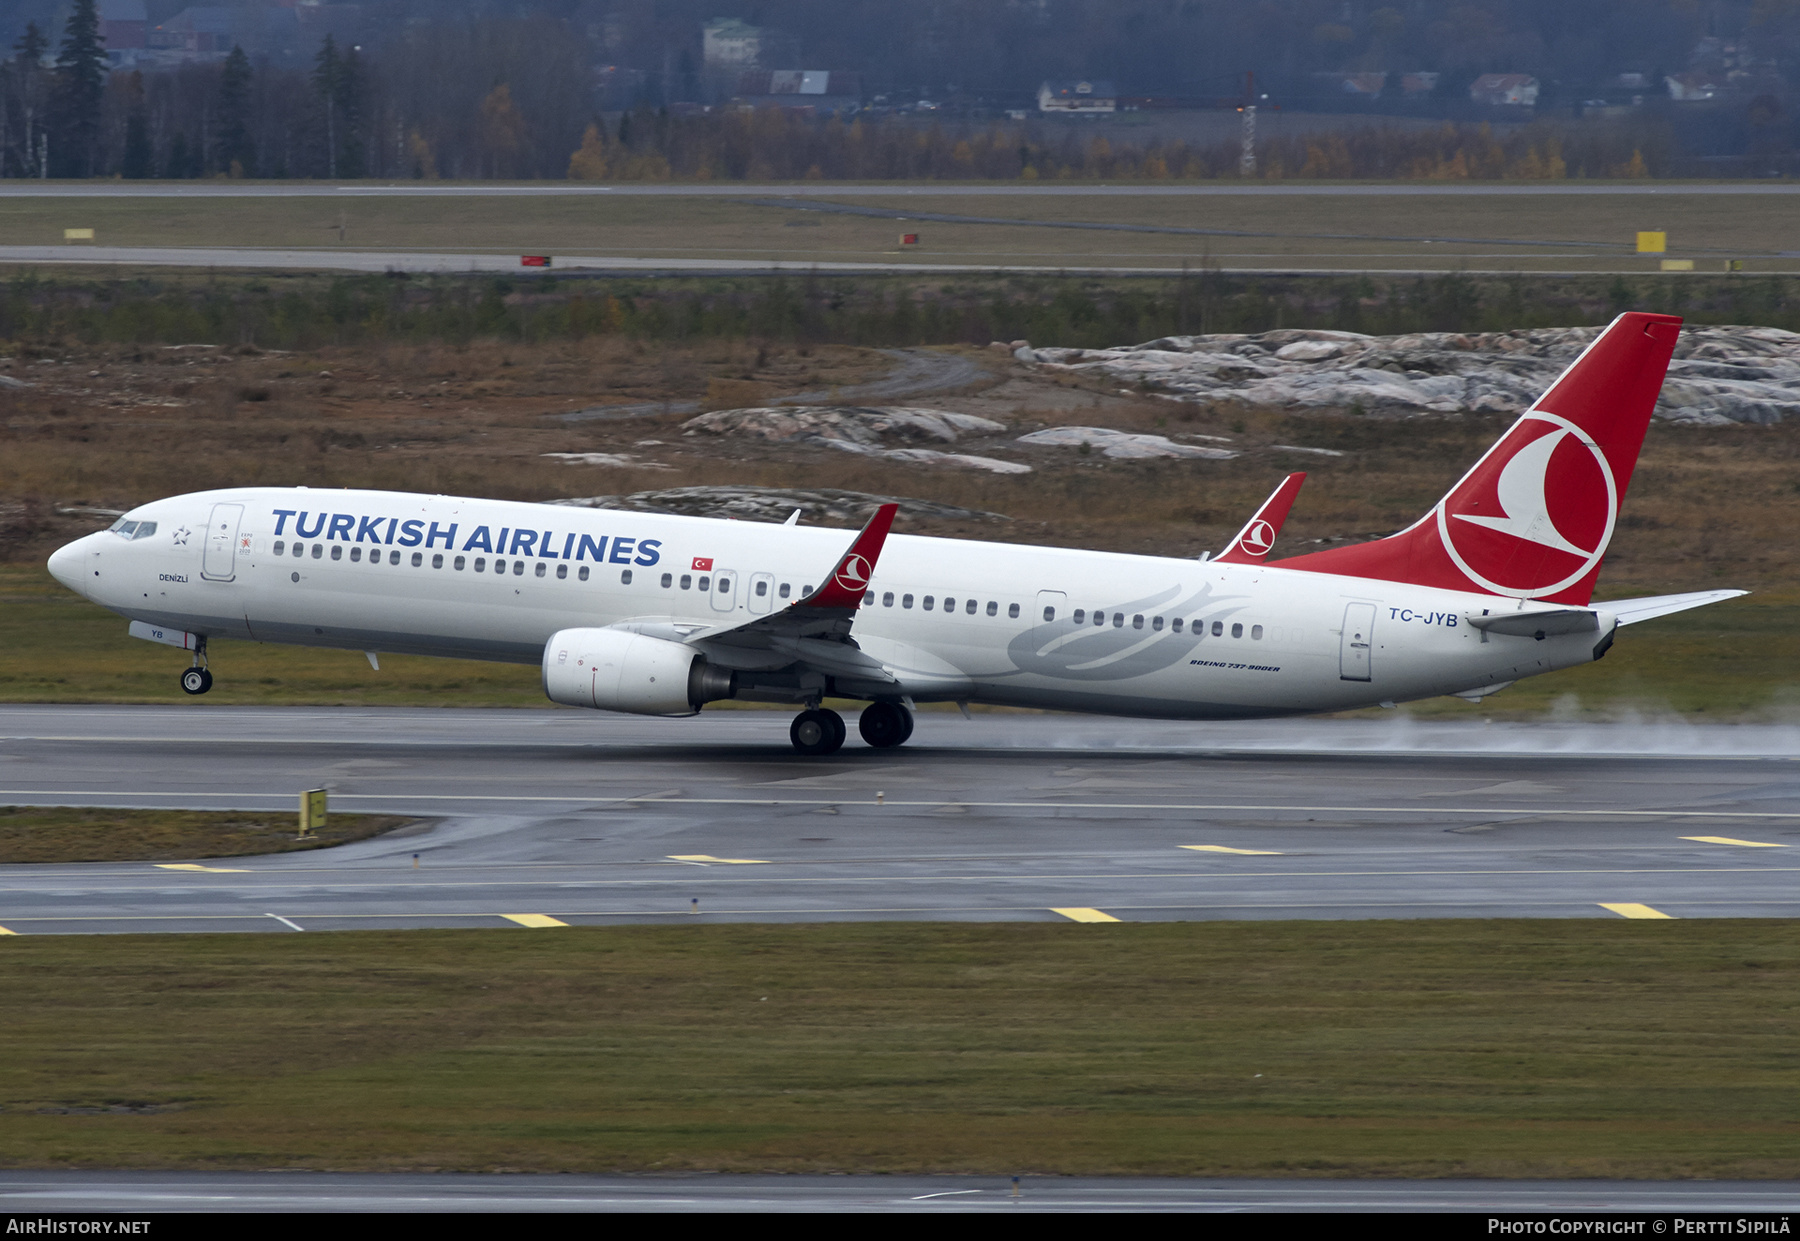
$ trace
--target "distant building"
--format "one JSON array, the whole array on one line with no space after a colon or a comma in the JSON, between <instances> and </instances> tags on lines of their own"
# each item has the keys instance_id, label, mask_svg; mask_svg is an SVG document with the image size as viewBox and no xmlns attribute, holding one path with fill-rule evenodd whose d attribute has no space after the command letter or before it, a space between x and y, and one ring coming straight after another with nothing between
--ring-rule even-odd
<instances>
[{"instance_id":1,"label":"distant building","mask_svg":"<svg viewBox=\"0 0 1800 1241\"><path fill-rule=\"evenodd\" d=\"M810 108L823 113L841 113L859 108L862 101L862 89L859 75L840 71L814 70L752 70L741 74L738 84L737 100L752 106Z\"/></svg>"},{"instance_id":2,"label":"distant building","mask_svg":"<svg viewBox=\"0 0 1800 1241\"><path fill-rule=\"evenodd\" d=\"M1040 86L1038 94L1038 109L1040 113L1055 114L1111 114L1116 112L1118 104L1117 92L1111 81L1095 80L1046 81Z\"/></svg>"},{"instance_id":3,"label":"distant building","mask_svg":"<svg viewBox=\"0 0 1800 1241\"><path fill-rule=\"evenodd\" d=\"M146 48L148 18L144 0L99 0L98 9L102 36L108 50L133 50Z\"/></svg>"},{"instance_id":4,"label":"distant building","mask_svg":"<svg viewBox=\"0 0 1800 1241\"><path fill-rule=\"evenodd\" d=\"M1358 98L1375 98L1380 95L1387 82L1388 74L1384 71L1355 73L1344 75L1340 78L1340 89L1346 95Z\"/></svg>"},{"instance_id":5,"label":"distant building","mask_svg":"<svg viewBox=\"0 0 1800 1241\"><path fill-rule=\"evenodd\" d=\"M1429 95L1436 89L1440 76L1437 72L1421 71L1402 74L1400 81L1402 95L1409 98L1424 95Z\"/></svg>"},{"instance_id":6,"label":"distant building","mask_svg":"<svg viewBox=\"0 0 1800 1241\"><path fill-rule=\"evenodd\" d=\"M735 18L720 18L708 23L703 28L703 61L707 67L731 67L752 66L758 63L761 54L763 30Z\"/></svg>"},{"instance_id":7,"label":"distant building","mask_svg":"<svg viewBox=\"0 0 1800 1241\"><path fill-rule=\"evenodd\" d=\"M1682 102L1695 102L1715 99L1726 93L1727 83L1725 75L1704 71L1689 71L1665 77L1665 83L1671 100Z\"/></svg>"},{"instance_id":8,"label":"distant building","mask_svg":"<svg viewBox=\"0 0 1800 1241\"><path fill-rule=\"evenodd\" d=\"M1475 103L1486 106L1534 107L1539 93L1539 83L1534 77L1521 74L1485 74L1476 79L1469 89L1470 98Z\"/></svg>"}]
</instances>

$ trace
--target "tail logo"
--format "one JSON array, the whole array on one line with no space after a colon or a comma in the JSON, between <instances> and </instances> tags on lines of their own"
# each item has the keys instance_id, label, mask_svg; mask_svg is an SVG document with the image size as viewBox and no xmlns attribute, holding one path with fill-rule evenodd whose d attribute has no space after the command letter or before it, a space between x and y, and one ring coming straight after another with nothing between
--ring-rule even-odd
<instances>
[{"instance_id":1,"label":"tail logo","mask_svg":"<svg viewBox=\"0 0 1800 1241\"><path fill-rule=\"evenodd\" d=\"M1275 538L1274 530L1268 521L1258 518L1250 524L1239 541L1240 548L1251 554L1263 554L1270 550Z\"/></svg>"},{"instance_id":2,"label":"tail logo","mask_svg":"<svg viewBox=\"0 0 1800 1241\"><path fill-rule=\"evenodd\" d=\"M865 589L868 583L870 568L869 562L860 554L852 554L846 557L835 577L836 584L848 591L860 591Z\"/></svg>"},{"instance_id":3,"label":"tail logo","mask_svg":"<svg viewBox=\"0 0 1800 1241\"><path fill-rule=\"evenodd\" d=\"M1541 410L1531 410L1437 507L1437 524L1442 542L1452 560L1471 581L1494 593L1523 598L1550 596L1580 580L1600 562L1611 538L1619 509L1617 483L1603 450L1568 420Z\"/></svg>"}]
</instances>

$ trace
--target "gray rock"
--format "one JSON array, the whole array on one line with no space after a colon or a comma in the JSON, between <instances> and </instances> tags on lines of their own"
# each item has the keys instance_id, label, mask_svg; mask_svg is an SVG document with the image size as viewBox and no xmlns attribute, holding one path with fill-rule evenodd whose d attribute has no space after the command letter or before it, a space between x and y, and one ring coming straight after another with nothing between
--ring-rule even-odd
<instances>
[{"instance_id":1,"label":"gray rock","mask_svg":"<svg viewBox=\"0 0 1800 1241\"><path fill-rule=\"evenodd\" d=\"M546 501L552 505L776 522L784 522L797 507L806 523L861 526L881 503L898 503L901 514L909 517L1003 522L1012 520L1005 515L922 500L831 489L790 489L722 486L700 486L615 495Z\"/></svg>"},{"instance_id":2,"label":"gray rock","mask_svg":"<svg viewBox=\"0 0 1800 1241\"><path fill-rule=\"evenodd\" d=\"M1492 333L1419 333L1382 337L1343 332L1287 329L1252 335L1171 336L1140 345L1097 350L1038 348L1032 352L1048 368L1099 373L1183 401L1230 401L1290 410L1359 408L1367 413L1406 417L1476 412L1509 414L1523 411L1598 334L1599 328L1561 328ZM1683 424L1771 423L1800 415L1800 335L1772 327L1686 327L1676 350L1655 416Z\"/></svg>"},{"instance_id":3,"label":"gray rock","mask_svg":"<svg viewBox=\"0 0 1800 1241\"><path fill-rule=\"evenodd\" d=\"M1180 458L1227 460L1241 455L1235 451L1175 443L1160 435L1130 433L1104 428L1080 426L1069 426L1046 429L1019 437L1018 442L1035 445L1067 447L1086 445L1099 449L1102 455L1116 459Z\"/></svg>"},{"instance_id":4,"label":"gray rock","mask_svg":"<svg viewBox=\"0 0 1800 1241\"><path fill-rule=\"evenodd\" d=\"M19 380L10 376L0 375L0 388L9 389L22 389L34 386L26 382Z\"/></svg>"},{"instance_id":5,"label":"gray rock","mask_svg":"<svg viewBox=\"0 0 1800 1241\"><path fill-rule=\"evenodd\" d=\"M1005 431L1005 425L985 418L920 407L859 407L849 406L739 408L702 414L681 425L685 435L745 436L780 442L841 441L878 449L891 443L952 442L968 434L989 434Z\"/></svg>"}]
</instances>

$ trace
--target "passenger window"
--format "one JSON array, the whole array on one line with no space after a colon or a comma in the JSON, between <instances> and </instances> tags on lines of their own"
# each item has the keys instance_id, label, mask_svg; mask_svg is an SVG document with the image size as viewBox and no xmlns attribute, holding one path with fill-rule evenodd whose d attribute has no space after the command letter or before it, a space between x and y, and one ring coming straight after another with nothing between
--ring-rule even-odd
<instances>
[{"instance_id":1,"label":"passenger window","mask_svg":"<svg viewBox=\"0 0 1800 1241\"><path fill-rule=\"evenodd\" d=\"M757 598L762 598L767 596L769 583L765 581L758 581L755 585L754 593Z\"/></svg>"},{"instance_id":2,"label":"passenger window","mask_svg":"<svg viewBox=\"0 0 1800 1241\"><path fill-rule=\"evenodd\" d=\"M1009 605L1008 614L1010 618L1018 618L1020 614L1020 605L1016 603Z\"/></svg>"},{"instance_id":3,"label":"passenger window","mask_svg":"<svg viewBox=\"0 0 1800 1241\"><path fill-rule=\"evenodd\" d=\"M813 592L813 588L811 584L807 584L802 587L800 598L804 598L810 596Z\"/></svg>"},{"instance_id":4,"label":"passenger window","mask_svg":"<svg viewBox=\"0 0 1800 1241\"><path fill-rule=\"evenodd\" d=\"M464 556L455 556L453 563L453 568L457 571L462 571L465 567L466 562Z\"/></svg>"},{"instance_id":5,"label":"passenger window","mask_svg":"<svg viewBox=\"0 0 1800 1241\"><path fill-rule=\"evenodd\" d=\"M697 587L699 591L706 592L710 590L710 584L711 578L707 575L703 575L698 578Z\"/></svg>"},{"instance_id":6,"label":"passenger window","mask_svg":"<svg viewBox=\"0 0 1800 1241\"><path fill-rule=\"evenodd\" d=\"M791 585L787 583L782 583L779 588L778 593L779 597L785 599L790 597Z\"/></svg>"},{"instance_id":7,"label":"passenger window","mask_svg":"<svg viewBox=\"0 0 1800 1241\"><path fill-rule=\"evenodd\" d=\"M1263 628L1260 624L1252 627L1251 636L1253 640L1261 640L1263 637Z\"/></svg>"},{"instance_id":8,"label":"passenger window","mask_svg":"<svg viewBox=\"0 0 1800 1241\"><path fill-rule=\"evenodd\" d=\"M394 550L389 553L389 565L399 565L401 561L401 554L398 550Z\"/></svg>"},{"instance_id":9,"label":"passenger window","mask_svg":"<svg viewBox=\"0 0 1800 1241\"><path fill-rule=\"evenodd\" d=\"M590 568L586 565L581 565L578 571L578 579L585 582L589 580L590 572Z\"/></svg>"},{"instance_id":10,"label":"passenger window","mask_svg":"<svg viewBox=\"0 0 1800 1241\"><path fill-rule=\"evenodd\" d=\"M312 548L312 558L319 559L323 558L324 544L314 544Z\"/></svg>"},{"instance_id":11,"label":"passenger window","mask_svg":"<svg viewBox=\"0 0 1800 1241\"><path fill-rule=\"evenodd\" d=\"M904 609L911 609L914 604L914 596L911 594L903 594L901 601L901 607Z\"/></svg>"},{"instance_id":12,"label":"passenger window","mask_svg":"<svg viewBox=\"0 0 1800 1241\"><path fill-rule=\"evenodd\" d=\"M1220 636L1223 632L1223 624L1219 621L1214 621L1211 625L1211 632L1213 636Z\"/></svg>"},{"instance_id":13,"label":"passenger window","mask_svg":"<svg viewBox=\"0 0 1800 1241\"><path fill-rule=\"evenodd\" d=\"M483 557L476 557L473 563L473 568L476 573L484 572L486 567L486 559Z\"/></svg>"},{"instance_id":14,"label":"passenger window","mask_svg":"<svg viewBox=\"0 0 1800 1241\"><path fill-rule=\"evenodd\" d=\"M1124 623L1125 618L1123 613L1114 613L1112 623L1114 628L1122 628Z\"/></svg>"},{"instance_id":15,"label":"passenger window","mask_svg":"<svg viewBox=\"0 0 1800 1241\"><path fill-rule=\"evenodd\" d=\"M568 565L566 563L557 565L556 575L559 580L566 579L568 575Z\"/></svg>"},{"instance_id":16,"label":"passenger window","mask_svg":"<svg viewBox=\"0 0 1800 1241\"><path fill-rule=\"evenodd\" d=\"M929 595L925 595L922 600L922 610L929 611L933 610L934 604L934 596Z\"/></svg>"},{"instance_id":17,"label":"passenger window","mask_svg":"<svg viewBox=\"0 0 1800 1241\"><path fill-rule=\"evenodd\" d=\"M671 588L673 584L673 576L668 573L664 573L661 577L661 584L662 588L667 589Z\"/></svg>"},{"instance_id":18,"label":"passenger window","mask_svg":"<svg viewBox=\"0 0 1800 1241\"><path fill-rule=\"evenodd\" d=\"M1133 616L1132 627L1137 630L1142 630L1144 627L1145 619L1142 614L1137 614Z\"/></svg>"},{"instance_id":19,"label":"passenger window","mask_svg":"<svg viewBox=\"0 0 1800 1241\"><path fill-rule=\"evenodd\" d=\"M895 600L895 595L891 592L884 592L882 600L882 606L891 608L894 604Z\"/></svg>"},{"instance_id":20,"label":"passenger window","mask_svg":"<svg viewBox=\"0 0 1800 1241\"><path fill-rule=\"evenodd\" d=\"M340 544L333 544L331 548L331 554L330 558L336 561L341 561L343 554L343 546Z\"/></svg>"},{"instance_id":21,"label":"passenger window","mask_svg":"<svg viewBox=\"0 0 1800 1241\"><path fill-rule=\"evenodd\" d=\"M633 571L629 569L624 569L621 575L621 583L625 585L630 585L633 577Z\"/></svg>"},{"instance_id":22,"label":"passenger window","mask_svg":"<svg viewBox=\"0 0 1800 1241\"><path fill-rule=\"evenodd\" d=\"M986 605L986 614L991 617L997 616L998 612L998 605L996 601L988 601Z\"/></svg>"},{"instance_id":23,"label":"passenger window","mask_svg":"<svg viewBox=\"0 0 1800 1241\"><path fill-rule=\"evenodd\" d=\"M525 561L521 560L514 560L512 563L512 574L516 576L523 575L525 567Z\"/></svg>"},{"instance_id":24,"label":"passenger window","mask_svg":"<svg viewBox=\"0 0 1800 1241\"><path fill-rule=\"evenodd\" d=\"M433 554L432 563L433 569L442 569L444 561L442 553Z\"/></svg>"},{"instance_id":25,"label":"passenger window","mask_svg":"<svg viewBox=\"0 0 1800 1241\"><path fill-rule=\"evenodd\" d=\"M285 553L286 546L285 541L277 540L273 545L273 554L279 556Z\"/></svg>"},{"instance_id":26,"label":"passenger window","mask_svg":"<svg viewBox=\"0 0 1800 1241\"><path fill-rule=\"evenodd\" d=\"M421 567L423 563L423 552L413 552L411 558L411 563L413 567Z\"/></svg>"},{"instance_id":27,"label":"passenger window","mask_svg":"<svg viewBox=\"0 0 1800 1241\"><path fill-rule=\"evenodd\" d=\"M954 597L944 597L942 605L943 611L950 613L955 611L956 601Z\"/></svg>"},{"instance_id":28,"label":"passenger window","mask_svg":"<svg viewBox=\"0 0 1800 1241\"><path fill-rule=\"evenodd\" d=\"M1171 622L1171 629L1173 633L1181 633L1183 629L1183 618L1174 618Z\"/></svg>"},{"instance_id":29,"label":"passenger window","mask_svg":"<svg viewBox=\"0 0 1800 1241\"><path fill-rule=\"evenodd\" d=\"M534 571L535 576L542 579L546 574L547 568L546 564L540 561L535 564Z\"/></svg>"},{"instance_id":30,"label":"passenger window","mask_svg":"<svg viewBox=\"0 0 1800 1241\"><path fill-rule=\"evenodd\" d=\"M1235 639L1243 637L1243 625L1240 623L1234 623L1231 627L1231 636Z\"/></svg>"},{"instance_id":31,"label":"passenger window","mask_svg":"<svg viewBox=\"0 0 1800 1241\"><path fill-rule=\"evenodd\" d=\"M1043 620L1047 623L1055 620L1055 608L1052 606L1046 606L1043 611ZM1079 614L1077 614L1077 621L1079 621Z\"/></svg>"},{"instance_id":32,"label":"passenger window","mask_svg":"<svg viewBox=\"0 0 1800 1241\"><path fill-rule=\"evenodd\" d=\"M305 547L303 543L295 542L292 546L292 555L297 558L303 556L305 552Z\"/></svg>"},{"instance_id":33,"label":"passenger window","mask_svg":"<svg viewBox=\"0 0 1800 1241\"><path fill-rule=\"evenodd\" d=\"M1084 609L1076 609L1072 615L1073 622L1078 625L1085 623L1086 614ZM1046 619L1053 619L1054 608L1046 609L1047 614Z\"/></svg>"},{"instance_id":34,"label":"passenger window","mask_svg":"<svg viewBox=\"0 0 1800 1241\"><path fill-rule=\"evenodd\" d=\"M1164 624L1164 618L1158 616L1152 619L1152 630L1160 632L1163 628Z\"/></svg>"},{"instance_id":35,"label":"passenger window","mask_svg":"<svg viewBox=\"0 0 1800 1241\"><path fill-rule=\"evenodd\" d=\"M875 595L873 591L870 590L865 592L861 604L862 607L872 607Z\"/></svg>"},{"instance_id":36,"label":"passenger window","mask_svg":"<svg viewBox=\"0 0 1800 1241\"><path fill-rule=\"evenodd\" d=\"M733 586L731 580L721 577L717 583L717 588L720 594L729 594Z\"/></svg>"},{"instance_id":37,"label":"passenger window","mask_svg":"<svg viewBox=\"0 0 1800 1241\"><path fill-rule=\"evenodd\" d=\"M354 546L350 549L349 558L353 563L360 562L362 558L362 549L358 546Z\"/></svg>"},{"instance_id":38,"label":"passenger window","mask_svg":"<svg viewBox=\"0 0 1800 1241\"><path fill-rule=\"evenodd\" d=\"M1093 613L1093 624L1097 627L1105 625L1105 614L1098 610Z\"/></svg>"}]
</instances>

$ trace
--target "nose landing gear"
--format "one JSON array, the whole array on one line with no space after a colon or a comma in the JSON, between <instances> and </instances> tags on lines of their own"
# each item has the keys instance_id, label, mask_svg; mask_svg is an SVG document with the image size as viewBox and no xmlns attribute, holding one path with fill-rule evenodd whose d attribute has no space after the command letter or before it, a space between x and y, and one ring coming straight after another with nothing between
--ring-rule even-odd
<instances>
[{"instance_id":1,"label":"nose landing gear","mask_svg":"<svg viewBox=\"0 0 1800 1241\"><path fill-rule=\"evenodd\" d=\"M213 684L213 677L206 665L206 638L201 635L195 648L195 664L180 675L180 684L183 691L190 695L201 695L209 691Z\"/></svg>"}]
</instances>

